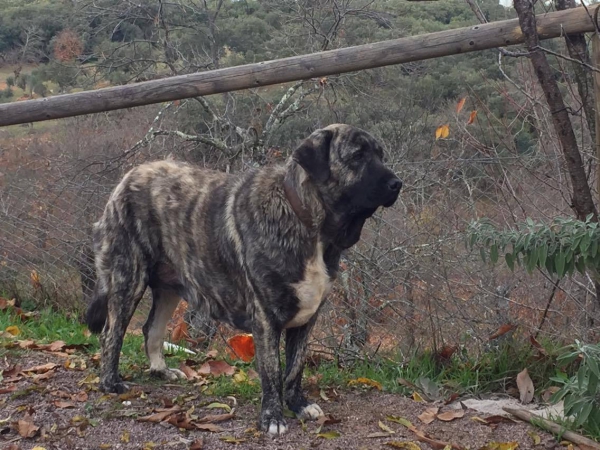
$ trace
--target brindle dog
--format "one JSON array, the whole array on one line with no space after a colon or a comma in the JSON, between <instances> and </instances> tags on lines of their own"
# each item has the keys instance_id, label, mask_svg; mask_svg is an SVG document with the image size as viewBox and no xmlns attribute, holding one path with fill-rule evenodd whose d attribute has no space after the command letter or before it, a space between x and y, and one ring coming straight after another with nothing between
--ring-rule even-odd
<instances>
[{"instance_id":1,"label":"brindle dog","mask_svg":"<svg viewBox=\"0 0 600 450\"><path fill-rule=\"evenodd\" d=\"M97 279L94 299L86 315L90 330L101 335L100 388L106 392L124 392L127 388L118 375L119 355L126 329L148 285L152 292L152 307L143 329L151 373L167 379L175 379L184 375L166 366L162 350L166 326L181 298L193 307L204 303L213 318L253 334L255 343L256 363L262 386L262 407L258 427L272 435L284 434L283 400L299 417L314 419L323 415L321 407L308 401L300 388L308 337L337 272L341 252L357 243L366 220L381 206L390 207L397 200L402 184L399 178L384 165L382 146L367 132L348 125L335 124L314 132L297 147L285 165L233 175L168 161L151 162L132 169L113 191L101 218L94 226ZM285 330L286 369L282 380L279 351L280 337Z\"/></svg>"}]
</instances>

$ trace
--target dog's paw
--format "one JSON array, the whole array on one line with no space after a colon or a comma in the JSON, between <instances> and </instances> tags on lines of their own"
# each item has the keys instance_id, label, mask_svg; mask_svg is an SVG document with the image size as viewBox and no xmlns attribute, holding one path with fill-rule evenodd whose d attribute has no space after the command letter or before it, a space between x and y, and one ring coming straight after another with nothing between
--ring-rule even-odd
<instances>
[{"instance_id":1,"label":"dog's paw","mask_svg":"<svg viewBox=\"0 0 600 450\"><path fill-rule=\"evenodd\" d=\"M260 426L261 430L265 432L272 437L280 436L287 432L288 427L283 417L279 418L275 418L268 410L261 415Z\"/></svg>"},{"instance_id":2,"label":"dog's paw","mask_svg":"<svg viewBox=\"0 0 600 450\"><path fill-rule=\"evenodd\" d=\"M118 382L113 382L103 381L105 382L100 382L99 386L99 390L106 393L110 393L123 394L129 390L129 386L125 383L120 381Z\"/></svg>"},{"instance_id":3,"label":"dog's paw","mask_svg":"<svg viewBox=\"0 0 600 450\"><path fill-rule=\"evenodd\" d=\"M169 381L176 381L180 379L186 380L187 378L185 374L181 371L177 369L170 368L166 368L161 370L150 370L150 375L154 377L160 378Z\"/></svg>"},{"instance_id":4,"label":"dog's paw","mask_svg":"<svg viewBox=\"0 0 600 450\"><path fill-rule=\"evenodd\" d=\"M324 416L324 413L320 407L316 403L312 403L307 405L301 409L297 415L301 419L306 419L315 420L320 417Z\"/></svg>"}]
</instances>

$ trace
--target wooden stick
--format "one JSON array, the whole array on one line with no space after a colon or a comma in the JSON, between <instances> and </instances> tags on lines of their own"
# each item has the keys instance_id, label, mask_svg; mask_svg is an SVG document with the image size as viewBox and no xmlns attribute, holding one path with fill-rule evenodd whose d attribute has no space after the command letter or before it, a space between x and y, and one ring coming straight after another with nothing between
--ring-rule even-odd
<instances>
[{"instance_id":1,"label":"wooden stick","mask_svg":"<svg viewBox=\"0 0 600 450\"><path fill-rule=\"evenodd\" d=\"M34 122L113 110L264 86L349 72L518 44L525 41L517 18L462 28L391 40L270 61L131 84L0 105L0 126ZM596 30L595 17L596 7L581 7L538 15L537 20L537 29L540 39L548 39L574 33L592 32Z\"/></svg>"},{"instance_id":2,"label":"wooden stick","mask_svg":"<svg viewBox=\"0 0 600 450\"><path fill-rule=\"evenodd\" d=\"M600 450L600 445L599 443L577 433L564 429L564 427L554 422L536 415L525 409L516 409L504 407L502 409L520 419L535 425L541 424L541 427L555 434L560 434L567 440L577 444L585 445L592 448Z\"/></svg>"}]
</instances>

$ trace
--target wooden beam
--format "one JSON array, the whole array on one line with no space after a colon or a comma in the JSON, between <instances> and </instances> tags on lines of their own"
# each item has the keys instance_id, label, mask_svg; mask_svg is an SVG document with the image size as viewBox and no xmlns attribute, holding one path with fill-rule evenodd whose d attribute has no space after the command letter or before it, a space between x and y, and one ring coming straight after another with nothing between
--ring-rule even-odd
<instances>
[{"instance_id":1,"label":"wooden beam","mask_svg":"<svg viewBox=\"0 0 600 450\"><path fill-rule=\"evenodd\" d=\"M380 42L276 60L125 85L0 105L0 126L41 121L132 107L244 89L355 71L517 44L524 42L518 19L503 21ZM539 15L536 20L540 39L550 39L566 34L595 31L595 7L582 7Z\"/></svg>"}]
</instances>

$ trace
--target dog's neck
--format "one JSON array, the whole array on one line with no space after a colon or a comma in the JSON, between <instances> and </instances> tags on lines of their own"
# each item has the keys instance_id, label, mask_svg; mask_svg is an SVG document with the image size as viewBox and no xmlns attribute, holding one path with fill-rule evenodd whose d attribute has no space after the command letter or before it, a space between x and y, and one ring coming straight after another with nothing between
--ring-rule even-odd
<instances>
[{"instance_id":1,"label":"dog's neck","mask_svg":"<svg viewBox=\"0 0 600 450\"><path fill-rule=\"evenodd\" d=\"M291 208L302 224L311 232L318 231L324 219L325 213L321 201L315 188L304 170L296 162L289 162L283 181L283 188L284 194Z\"/></svg>"}]
</instances>

